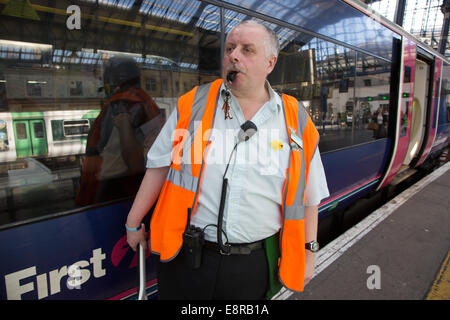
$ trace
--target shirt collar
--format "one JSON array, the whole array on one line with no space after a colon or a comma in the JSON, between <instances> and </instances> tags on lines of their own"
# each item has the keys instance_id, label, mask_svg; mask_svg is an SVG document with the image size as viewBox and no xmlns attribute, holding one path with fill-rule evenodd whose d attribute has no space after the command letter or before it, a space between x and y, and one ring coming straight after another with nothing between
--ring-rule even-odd
<instances>
[{"instance_id":1,"label":"shirt collar","mask_svg":"<svg viewBox=\"0 0 450 320\"><path fill-rule=\"evenodd\" d=\"M267 79L266 79L265 83L265 87L268 89L269 95L269 101L265 103L268 104L268 108L273 112L280 112L281 110L281 98L273 89ZM224 101L225 99L225 94L226 90L224 82L223 82L220 88L221 97ZM234 97L231 92L229 93Z\"/></svg>"}]
</instances>

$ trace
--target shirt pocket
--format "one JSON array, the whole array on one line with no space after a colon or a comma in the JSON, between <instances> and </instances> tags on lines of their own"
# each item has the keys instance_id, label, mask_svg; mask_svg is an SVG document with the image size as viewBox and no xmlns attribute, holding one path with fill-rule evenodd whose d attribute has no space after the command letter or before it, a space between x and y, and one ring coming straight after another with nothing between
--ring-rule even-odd
<instances>
[{"instance_id":1,"label":"shirt pocket","mask_svg":"<svg viewBox=\"0 0 450 320\"><path fill-rule=\"evenodd\" d=\"M259 160L260 162L259 167L261 175L273 176L284 180L286 177L286 169L288 168L289 162L290 148L288 140L282 139L269 139L269 140L265 147L262 148Z\"/></svg>"}]
</instances>

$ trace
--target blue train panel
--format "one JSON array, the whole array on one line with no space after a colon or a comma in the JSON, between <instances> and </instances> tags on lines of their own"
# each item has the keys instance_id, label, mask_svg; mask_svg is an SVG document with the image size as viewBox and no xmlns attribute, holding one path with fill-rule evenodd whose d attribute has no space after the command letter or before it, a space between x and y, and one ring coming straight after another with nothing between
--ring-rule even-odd
<instances>
[{"instance_id":1,"label":"blue train panel","mask_svg":"<svg viewBox=\"0 0 450 320\"><path fill-rule=\"evenodd\" d=\"M331 210L340 206L344 206L357 199L363 196L375 188L387 164L389 158L391 139L380 139L373 142L339 150L339 151L327 153L321 155L330 194L329 199L324 199L319 208L320 217L322 218L328 214Z\"/></svg>"},{"instance_id":2,"label":"blue train panel","mask_svg":"<svg viewBox=\"0 0 450 320\"><path fill-rule=\"evenodd\" d=\"M447 98L448 86L448 79L443 79L441 86L441 93L439 103L439 112L437 116L437 127L436 136L432 148L431 152L439 151L449 142L450 138L450 109L448 106ZM448 72L448 66L444 63L444 72Z\"/></svg>"},{"instance_id":3,"label":"blue train panel","mask_svg":"<svg viewBox=\"0 0 450 320\"><path fill-rule=\"evenodd\" d=\"M131 297L137 288L137 256L127 244L124 226L127 214L131 206L131 201L60 217L44 221L12 228L0 232L0 240L3 244L0 249L0 299L33 299L117 299ZM156 283L155 257L147 253L147 286L154 287Z\"/></svg>"}]
</instances>

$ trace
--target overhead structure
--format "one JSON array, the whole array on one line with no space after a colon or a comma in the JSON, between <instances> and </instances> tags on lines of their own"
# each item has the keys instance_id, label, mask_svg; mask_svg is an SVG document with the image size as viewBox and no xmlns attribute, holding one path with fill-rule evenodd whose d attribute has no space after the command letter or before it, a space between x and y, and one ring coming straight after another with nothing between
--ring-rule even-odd
<instances>
[{"instance_id":1,"label":"overhead structure","mask_svg":"<svg viewBox=\"0 0 450 320\"><path fill-rule=\"evenodd\" d=\"M430 46L450 58L450 48L448 40L450 1L446 0L365 0L364 2L371 8L392 21L401 26L407 31L417 37Z\"/></svg>"},{"instance_id":2,"label":"overhead structure","mask_svg":"<svg viewBox=\"0 0 450 320\"><path fill-rule=\"evenodd\" d=\"M444 15L444 21L441 33L439 45L439 52L443 54L445 54L446 49L448 46L448 37L450 21L450 0L444 0L444 2L441 7L441 10Z\"/></svg>"}]
</instances>

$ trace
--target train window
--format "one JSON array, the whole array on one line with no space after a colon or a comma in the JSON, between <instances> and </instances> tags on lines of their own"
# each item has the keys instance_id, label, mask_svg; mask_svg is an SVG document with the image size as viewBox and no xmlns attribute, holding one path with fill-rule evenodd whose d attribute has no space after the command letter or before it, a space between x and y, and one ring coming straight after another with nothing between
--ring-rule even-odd
<instances>
[{"instance_id":1,"label":"train window","mask_svg":"<svg viewBox=\"0 0 450 320\"><path fill-rule=\"evenodd\" d=\"M281 50L276 67L269 77L269 81L275 89L294 96L303 102L321 135L319 147L322 152L327 152L379 139L387 136L387 129L390 107L390 82L391 62L352 50L333 43L309 36L292 30L276 27L280 38ZM294 64L299 68L291 68Z\"/></svg>"},{"instance_id":2,"label":"train window","mask_svg":"<svg viewBox=\"0 0 450 320\"><path fill-rule=\"evenodd\" d=\"M281 38L281 50L276 67L269 77L269 81L275 89L293 96L300 100L306 108L321 136L319 147L321 152L326 152L349 146L355 143L354 139L353 118L355 106L355 86L356 52L335 44L297 32L287 29L279 31ZM296 64L298 68L291 68Z\"/></svg>"},{"instance_id":3,"label":"train window","mask_svg":"<svg viewBox=\"0 0 450 320\"><path fill-rule=\"evenodd\" d=\"M63 121L64 136L66 137L77 136L86 136L89 132L90 127L89 122L89 120L85 119L87 120L67 120Z\"/></svg>"},{"instance_id":4,"label":"train window","mask_svg":"<svg viewBox=\"0 0 450 320\"><path fill-rule=\"evenodd\" d=\"M60 141L78 139L85 137L88 135L91 125L95 119L83 119L81 120L51 120L51 127L52 131L53 141Z\"/></svg>"},{"instance_id":5,"label":"train window","mask_svg":"<svg viewBox=\"0 0 450 320\"><path fill-rule=\"evenodd\" d=\"M403 87L401 105L401 115L400 134L401 138L407 134L408 124L408 113L410 101L409 96L410 98L411 86L411 76L412 68L409 66L404 65L404 76L403 83L404 81Z\"/></svg>"},{"instance_id":6,"label":"train window","mask_svg":"<svg viewBox=\"0 0 450 320\"><path fill-rule=\"evenodd\" d=\"M64 136L63 129L62 120L51 120L51 124L53 141L57 141L64 140Z\"/></svg>"},{"instance_id":7,"label":"train window","mask_svg":"<svg viewBox=\"0 0 450 320\"><path fill-rule=\"evenodd\" d=\"M407 66L405 66L404 69L404 83L410 83L411 81L411 71L412 71L411 67Z\"/></svg>"},{"instance_id":8,"label":"train window","mask_svg":"<svg viewBox=\"0 0 450 320\"><path fill-rule=\"evenodd\" d=\"M34 137L37 138L44 138L44 126L42 122L35 122L33 123Z\"/></svg>"},{"instance_id":9,"label":"train window","mask_svg":"<svg viewBox=\"0 0 450 320\"><path fill-rule=\"evenodd\" d=\"M91 1L77 2L82 14L81 29L68 30L66 9L73 2L62 0L33 7L40 19L30 19L26 15L2 13L2 24L9 28L0 28L0 110L12 124L11 132L6 132L8 121L0 122L0 148L1 152L0 166L14 170L27 165L29 178L10 184L8 180L0 181L0 213L0 224L76 209L84 210L84 206L101 204L106 201L130 199L135 195L145 171L145 152L150 148L166 119L176 107L178 97L197 85L217 79L220 75L221 29L219 7L194 0L160 1L154 6L147 1L140 1L125 10L122 1L103 1L108 6L97 6ZM52 37L44 36L50 29ZM121 117L122 113L128 113L130 117ZM141 154L142 158L127 155ZM98 170L93 173L90 168Z\"/></svg>"},{"instance_id":10,"label":"train window","mask_svg":"<svg viewBox=\"0 0 450 320\"><path fill-rule=\"evenodd\" d=\"M15 124L16 132L16 138L19 140L26 140L28 137L27 131L27 127L25 123L17 123Z\"/></svg>"},{"instance_id":11,"label":"train window","mask_svg":"<svg viewBox=\"0 0 450 320\"><path fill-rule=\"evenodd\" d=\"M372 53L389 59L392 52L392 37L395 37L394 32L383 26L375 19L371 16L366 16L357 10L348 10L348 5L343 1L320 1L312 0L290 1L256 0L249 1L237 0L226 0L226 1L266 15L309 30L346 43L351 44L355 47L363 48ZM299 42L306 42L312 37L308 34L304 34L295 40ZM366 4L370 1L364 1Z\"/></svg>"},{"instance_id":12,"label":"train window","mask_svg":"<svg viewBox=\"0 0 450 320\"><path fill-rule=\"evenodd\" d=\"M358 144L376 139L384 138L387 136L389 119L390 101L390 81L391 63L359 52L357 56L356 83L355 95L354 126L354 143ZM370 86L365 85L369 82Z\"/></svg>"}]
</instances>

